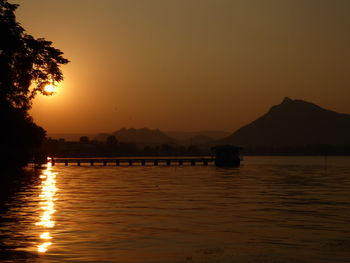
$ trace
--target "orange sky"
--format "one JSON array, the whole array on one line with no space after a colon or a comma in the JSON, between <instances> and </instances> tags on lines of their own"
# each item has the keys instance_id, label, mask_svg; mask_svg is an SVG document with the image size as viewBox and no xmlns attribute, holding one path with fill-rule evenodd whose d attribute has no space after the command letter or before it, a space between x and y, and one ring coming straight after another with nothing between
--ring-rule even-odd
<instances>
[{"instance_id":1,"label":"orange sky","mask_svg":"<svg viewBox=\"0 0 350 263\"><path fill-rule=\"evenodd\" d=\"M301 0L139 0L9 0L21 5L17 12L17 18L28 32L36 37L43 37L54 42L54 46L62 50L71 63L63 67L65 78L61 88L55 96L49 97L38 96L31 112L36 122L50 133L82 133L109 132L124 127L147 127L165 130L221 130L232 131L265 113L271 105L278 104L285 96L307 100L336 111L350 113L349 93L350 75L350 33L350 1Z\"/></svg>"}]
</instances>

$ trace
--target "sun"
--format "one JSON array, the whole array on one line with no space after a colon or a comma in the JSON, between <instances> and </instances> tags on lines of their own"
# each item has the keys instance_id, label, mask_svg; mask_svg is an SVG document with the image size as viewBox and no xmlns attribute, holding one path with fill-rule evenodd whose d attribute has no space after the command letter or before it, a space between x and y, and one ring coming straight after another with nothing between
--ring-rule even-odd
<instances>
[{"instance_id":1,"label":"sun","mask_svg":"<svg viewBox=\"0 0 350 263\"><path fill-rule=\"evenodd\" d=\"M45 93L49 94L53 94L56 90L56 87L54 85L50 84L49 84L45 86L44 89Z\"/></svg>"}]
</instances>

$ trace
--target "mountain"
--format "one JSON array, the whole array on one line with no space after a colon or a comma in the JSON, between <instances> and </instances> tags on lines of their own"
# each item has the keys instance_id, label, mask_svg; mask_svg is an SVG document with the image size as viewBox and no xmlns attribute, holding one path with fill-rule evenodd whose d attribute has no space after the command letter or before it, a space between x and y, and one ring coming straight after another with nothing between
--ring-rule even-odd
<instances>
[{"instance_id":1,"label":"mountain","mask_svg":"<svg viewBox=\"0 0 350 263\"><path fill-rule=\"evenodd\" d=\"M174 143L174 139L173 139L166 135L164 133L157 129L151 129L145 128L137 129L131 128L129 129L123 128L111 134L100 134L94 138L95 140L104 141L106 140L108 136L113 135L120 141L123 142L139 144L154 144L154 145Z\"/></svg>"},{"instance_id":2,"label":"mountain","mask_svg":"<svg viewBox=\"0 0 350 263\"><path fill-rule=\"evenodd\" d=\"M329 110L323 108L312 103L301 100L293 100L287 97L280 104L273 106L266 114L247 125L239 129L221 142L247 147L295 147L316 144L341 145L350 145L350 115L346 114L342 114Z\"/></svg>"}]
</instances>

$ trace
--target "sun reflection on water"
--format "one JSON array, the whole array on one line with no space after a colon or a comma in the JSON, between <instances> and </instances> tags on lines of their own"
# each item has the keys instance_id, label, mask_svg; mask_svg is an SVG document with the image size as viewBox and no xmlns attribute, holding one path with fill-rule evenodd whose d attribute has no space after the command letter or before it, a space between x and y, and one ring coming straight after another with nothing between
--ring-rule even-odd
<instances>
[{"instance_id":1,"label":"sun reflection on water","mask_svg":"<svg viewBox=\"0 0 350 263\"><path fill-rule=\"evenodd\" d=\"M55 227L55 222L53 219L53 215L55 212L55 200L56 200L55 196L57 191L56 182L56 173L52 172L52 167L48 164L47 168L40 177L42 181L41 182L41 191L39 196L40 200L39 204L42 211L40 215L39 219L36 223L37 226L41 226L43 229L40 235L41 243L38 245L37 250L38 252L45 253L52 244L52 242L47 241L52 239L49 229Z\"/></svg>"}]
</instances>

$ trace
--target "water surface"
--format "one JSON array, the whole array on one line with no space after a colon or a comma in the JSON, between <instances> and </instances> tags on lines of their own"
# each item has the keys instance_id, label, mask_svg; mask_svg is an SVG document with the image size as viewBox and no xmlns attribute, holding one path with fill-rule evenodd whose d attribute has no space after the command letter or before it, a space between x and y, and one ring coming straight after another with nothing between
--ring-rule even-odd
<instances>
[{"instance_id":1,"label":"water surface","mask_svg":"<svg viewBox=\"0 0 350 263\"><path fill-rule=\"evenodd\" d=\"M0 236L1 262L264 262L350 262L350 157L328 157L326 168L324 157L246 157L241 167L230 169L217 168L213 166L157 166L109 167L95 166L54 166L34 173L30 182L22 185L1 207Z\"/></svg>"}]
</instances>

